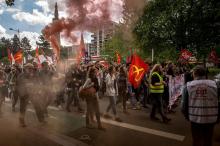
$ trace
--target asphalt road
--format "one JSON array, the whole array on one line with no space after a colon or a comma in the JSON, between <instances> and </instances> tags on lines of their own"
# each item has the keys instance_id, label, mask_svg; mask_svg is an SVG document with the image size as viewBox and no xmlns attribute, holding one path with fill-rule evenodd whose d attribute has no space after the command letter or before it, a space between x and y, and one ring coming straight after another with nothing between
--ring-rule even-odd
<instances>
[{"instance_id":1,"label":"asphalt road","mask_svg":"<svg viewBox=\"0 0 220 146\"><path fill-rule=\"evenodd\" d=\"M123 121L121 124L110 119L102 119L103 124L106 129L104 132L97 129L89 129L85 128L85 117L84 113L78 113L75 107L73 108L73 112L69 113L54 107L49 107L49 116L47 119L48 123L44 125L39 124L33 109L31 105L29 105L26 118L28 127L24 128L19 127L18 120L18 112L12 114L11 110L10 101L5 103L2 110L2 114L0 118L0 146L75 146L85 145L100 146L132 146L136 145L141 146L190 146L192 142L189 122L186 121L178 110L173 114L168 115L172 120L168 125L160 122L151 121L149 117L150 109L134 110L129 109L129 114L124 114L119 105L117 110L119 115ZM213 140L214 146L220 146L220 124L215 127L214 139ZM105 98L100 100L101 111L104 112L109 100Z\"/></svg>"}]
</instances>

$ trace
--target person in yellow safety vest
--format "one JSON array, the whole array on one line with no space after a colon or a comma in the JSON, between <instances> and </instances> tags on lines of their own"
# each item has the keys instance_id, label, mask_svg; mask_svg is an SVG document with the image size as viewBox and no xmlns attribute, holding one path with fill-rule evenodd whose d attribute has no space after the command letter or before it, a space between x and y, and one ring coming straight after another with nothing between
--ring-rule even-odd
<instances>
[{"instance_id":1,"label":"person in yellow safety vest","mask_svg":"<svg viewBox=\"0 0 220 146\"><path fill-rule=\"evenodd\" d=\"M161 75L162 73L162 68L160 64L155 64L150 74L149 83L150 81L150 88L149 88L152 104L152 110L150 116L151 119L154 120L158 120L160 119L156 117L156 111L158 108L159 113L161 116L164 123L168 123L171 119L167 118L163 111L162 97L163 97L165 81L164 83L163 78Z\"/></svg>"}]
</instances>

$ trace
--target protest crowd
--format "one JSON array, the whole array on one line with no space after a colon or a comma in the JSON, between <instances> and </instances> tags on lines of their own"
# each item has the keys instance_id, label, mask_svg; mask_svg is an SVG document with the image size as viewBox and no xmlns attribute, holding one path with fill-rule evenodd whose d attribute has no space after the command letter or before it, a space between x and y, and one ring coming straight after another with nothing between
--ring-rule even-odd
<instances>
[{"instance_id":1,"label":"protest crowd","mask_svg":"<svg viewBox=\"0 0 220 146\"><path fill-rule=\"evenodd\" d=\"M40 123L44 124L48 115L47 109L49 105L56 106L67 112L71 112L75 107L79 113L85 113L86 117L86 128L94 128L93 121L97 121L98 129L105 130L101 122L101 117L108 119L112 119L118 122L123 122L123 119L119 116L118 111L120 106L125 114L129 114L129 110L137 110L148 109L151 111L149 116L152 121L161 121L166 124L171 121L168 114L176 112L181 105L181 95L184 88L184 100L182 110L186 119L193 121L195 128L196 123L195 116L196 114L194 110L194 115L190 115L188 107L194 106L194 104L188 106L189 97L192 96L189 90L187 92L188 86L194 86L187 84L195 79L193 75L194 71L191 64L175 64L171 61L159 64L155 64L142 60L138 55L134 53L130 62L127 63L107 62L103 64L98 61L93 63L81 64L72 64L66 72L61 73L56 69L55 65L51 64L46 60L40 64L35 61L21 65L17 63L10 65L5 65L0 67L0 109L6 98L10 99L12 111L16 113L16 105L20 102L20 111L19 122L22 127L26 127L25 119L25 115L29 102L33 105L38 119ZM215 115L216 119L210 120L213 126L219 119L219 101L217 100L214 107L216 107ZM196 71L197 75L201 75L203 80L207 80L207 71L200 67ZM212 90L210 94L213 98L217 97L217 87L214 81L209 80L212 85ZM105 98L109 100L108 105L103 112L100 109L100 101ZM205 123L207 119L205 119L201 122ZM114 113L111 116L110 112ZM202 92L200 94L206 94ZM213 104L211 102L209 106Z\"/></svg>"}]
</instances>

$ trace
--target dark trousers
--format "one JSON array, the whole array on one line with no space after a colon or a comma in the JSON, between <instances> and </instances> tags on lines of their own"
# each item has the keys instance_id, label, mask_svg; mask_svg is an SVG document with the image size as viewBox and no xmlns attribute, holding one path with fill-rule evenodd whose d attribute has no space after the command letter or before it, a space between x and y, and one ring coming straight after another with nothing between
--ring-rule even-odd
<instances>
[{"instance_id":1,"label":"dark trousers","mask_svg":"<svg viewBox=\"0 0 220 146\"><path fill-rule=\"evenodd\" d=\"M74 105L78 107L79 110L81 108L79 103L79 99L77 94L78 94L76 89L71 90L73 91L68 91L67 94L68 98L67 96L67 100L66 109L69 110L70 110L70 107L74 99Z\"/></svg>"},{"instance_id":2,"label":"dark trousers","mask_svg":"<svg viewBox=\"0 0 220 146\"><path fill-rule=\"evenodd\" d=\"M143 106L147 106L145 105L150 103L149 98L149 96L148 87L144 86L143 88L144 94L143 102Z\"/></svg>"},{"instance_id":3,"label":"dark trousers","mask_svg":"<svg viewBox=\"0 0 220 146\"><path fill-rule=\"evenodd\" d=\"M126 109L126 102L128 98L127 96L126 89L122 89L124 90L119 91L118 100L117 99L116 105L122 102L123 106L123 110L126 111L127 107Z\"/></svg>"},{"instance_id":4,"label":"dark trousers","mask_svg":"<svg viewBox=\"0 0 220 146\"><path fill-rule=\"evenodd\" d=\"M28 96L21 96L19 97L20 99L20 118L19 119L21 124L24 124L25 122L25 115L28 103L29 99Z\"/></svg>"},{"instance_id":5,"label":"dark trousers","mask_svg":"<svg viewBox=\"0 0 220 146\"><path fill-rule=\"evenodd\" d=\"M135 94L135 97L138 103L140 100L140 88L136 88L136 90L133 86L132 88Z\"/></svg>"},{"instance_id":6,"label":"dark trousers","mask_svg":"<svg viewBox=\"0 0 220 146\"><path fill-rule=\"evenodd\" d=\"M193 142L193 146L212 146L212 139L213 135L214 127L215 124L203 124L191 123L191 129Z\"/></svg>"},{"instance_id":7,"label":"dark trousers","mask_svg":"<svg viewBox=\"0 0 220 146\"><path fill-rule=\"evenodd\" d=\"M154 117L155 117L156 113L156 111L158 111L162 118L163 118L164 120L165 116L163 112L163 108L162 99L163 94L157 93L151 93L152 108L151 115L149 116Z\"/></svg>"},{"instance_id":8,"label":"dark trousers","mask_svg":"<svg viewBox=\"0 0 220 146\"><path fill-rule=\"evenodd\" d=\"M117 112L116 114L116 101L115 96L108 96L109 100L109 104L106 110L107 114L111 108L112 110L114 115L116 116Z\"/></svg>"}]
</instances>

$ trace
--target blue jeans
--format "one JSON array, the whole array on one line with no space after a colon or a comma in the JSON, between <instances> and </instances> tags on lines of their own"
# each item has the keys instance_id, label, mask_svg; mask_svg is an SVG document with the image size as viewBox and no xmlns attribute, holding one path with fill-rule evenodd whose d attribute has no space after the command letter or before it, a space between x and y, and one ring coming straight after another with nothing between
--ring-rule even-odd
<instances>
[{"instance_id":1,"label":"blue jeans","mask_svg":"<svg viewBox=\"0 0 220 146\"><path fill-rule=\"evenodd\" d=\"M114 115L116 115L116 97L114 96L108 96L109 98L109 104L107 108L106 112L109 112L110 109L112 109Z\"/></svg>"}]
</instances>

